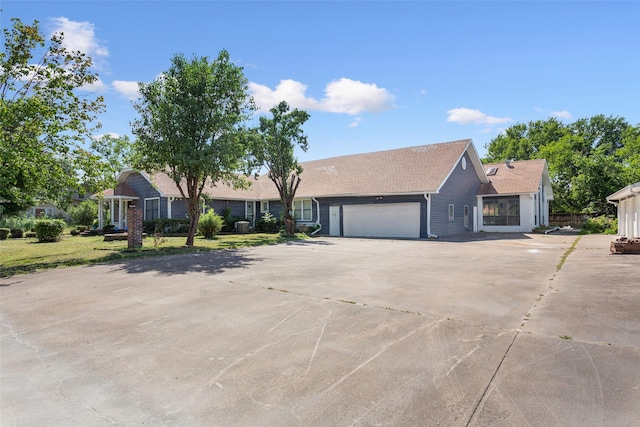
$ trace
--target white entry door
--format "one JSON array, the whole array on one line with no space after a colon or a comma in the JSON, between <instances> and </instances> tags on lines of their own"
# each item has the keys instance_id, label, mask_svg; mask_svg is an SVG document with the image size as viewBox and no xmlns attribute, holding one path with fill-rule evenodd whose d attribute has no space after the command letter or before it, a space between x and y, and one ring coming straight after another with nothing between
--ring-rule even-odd
<instances>
[{"instance_id":1,"label":"white entry door","mask_svg":"<svg viewBox=\"0 0 640 427\"><path fill-rule=\"evenodd\" d=\"M340 206L329 206L329 232L330 236L340 236Z\"/></svg>"}]
</instances>

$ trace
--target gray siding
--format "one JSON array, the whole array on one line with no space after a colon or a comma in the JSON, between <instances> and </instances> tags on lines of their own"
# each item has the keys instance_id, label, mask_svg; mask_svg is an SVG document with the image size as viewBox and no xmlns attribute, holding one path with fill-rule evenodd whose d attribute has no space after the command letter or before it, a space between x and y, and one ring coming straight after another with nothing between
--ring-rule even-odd
<instances>
[{"instance_id":1,"label":"gray siding","mask_svg":"<svg viewBox=\"0 0 640 427\"><path fill-rule=\"evenodd\" d=\"M465 155L467 166L464 171L459 161L454 170L440 190L439 194L432 195L431 210L431 233L440 236L459 234L473 230L473 208L476 204L476 194L480 186L480 182L471 163L466 153ZM469 205L469 228L464 228L464 206ZM454 222L449 222L449 204L454 204Z\"/></svg>"},{"instance_id":2,"label":"gray siding","mask_svg":"<svg viewBox=\"0 0 640 427\"><path fill-rule=\"evenodd\" d=\"M126 180L126 184L130 186L136 193L142 202L146 198L160 197L160 193L139 173L133 173L128 176Z\"/></svg>"},{"instance_id":3,"label":"gray siding","mask_svg":"<svg viewBox=\"0 0 640 427\"><path fill-rule=\"evenodd\" d=\"M213 207L216 213L224 217L225 210L230 207L231 211L230 216L233 217L245 218L246 213L245 206L245 201L229 200L211 200L207 202L207 205Z\"/></svg>"},{"instance_id":4,"label":"gray siding","mask_svg":"<svg viewBox=\"0 0 640 427\"><path fill-rule=\"evenodd\" d=\"M171 219L184 219L188 218L188 210L186 201L183 199L177 199L172 202L171 209Z\"/></svg>"},{"instance_id":5,"label":"gray siding","mask_svg":"<svg viewBox=\"0 0 640 427\"><path fill-rule=\"evenodd\" d=\"M145 199L160 197L160 193L139 173L132 173L127 177L126 182L134 191L138 195L139 199L136 203L136 208L144 212L145 207L144 203ZM161 197L160 202L160 218L163 218L167 216L167 201L164 197L164 205Z\"/></svg>"}]
</instances>

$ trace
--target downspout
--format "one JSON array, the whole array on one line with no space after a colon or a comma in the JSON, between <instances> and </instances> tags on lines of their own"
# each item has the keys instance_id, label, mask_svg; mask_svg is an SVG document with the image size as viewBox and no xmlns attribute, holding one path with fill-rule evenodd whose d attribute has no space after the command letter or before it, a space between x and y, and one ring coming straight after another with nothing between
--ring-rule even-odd
<instances>
[{"instance_id":1,"label":"downspout","mask_svg":"<svg viewBox=\"0 0 640 427\"><path fill-rule=\"evenodd\" d=\"M431 218L431 198L429 194L428 193L424 193L424 197L427 202L427 238L433 238L437 239L439 237L436 235L432 235L431 232L431 226L430 222Z\"/></svg>"},{"instance_id":2,"label":"downspout","mask_svg":"<svg viewBox=\"0 0 640 427\"><path fill-rule=\"evenodd\" d=\"M318 228L311 233L311 236L315 235L317 233L322 229L322 225L320 223L320 210L319 201L314 197L312 197L312 200L316 203L317 209L317 213L316 226L318 226Z\"/></svg>"}]
</instances>

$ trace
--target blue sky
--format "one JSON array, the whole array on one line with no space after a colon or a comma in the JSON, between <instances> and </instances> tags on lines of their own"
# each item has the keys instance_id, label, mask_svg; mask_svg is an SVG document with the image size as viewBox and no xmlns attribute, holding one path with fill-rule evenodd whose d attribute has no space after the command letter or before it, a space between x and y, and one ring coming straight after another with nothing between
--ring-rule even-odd
<instances>
[{"instance_id":1,"label":"blue sky","mask_svg":"<svg viewBox=\"0 0 640 427\"><path fill-rule=\"evenodd\" d=\"M365 152L471 138L482 157L486 152L484 146L510 125L554 116L566 122L599 114L620 116L636 126L640 121L640 2L524 1L276 1L56 1L2 0L2 27L9 27L9 18L17 17L28 24L37 18L46 34L62 30L70 48L82 50L93 57L101 80L93 89L105 97L107 112L101 115L102 132L131 136L130 123L137 115L131 105L138 81L149 82L169 68L174 53L213 57L226 48L235 64L243 67L256 103L266 111L282 99L312 115L304 127L310 146L306 153L298 153L301 161Z\"/></svg>"}]
</instances>

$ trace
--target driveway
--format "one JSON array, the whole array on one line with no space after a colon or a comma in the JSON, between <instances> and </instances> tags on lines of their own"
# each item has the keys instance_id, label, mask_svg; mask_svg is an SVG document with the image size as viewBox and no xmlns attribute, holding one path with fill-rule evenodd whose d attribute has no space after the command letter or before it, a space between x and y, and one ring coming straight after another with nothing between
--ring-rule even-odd
<instances>
[{"instance_id":1,"label":"driveway","mask_svg":"<svg viewBox=\"0 0 640 427\"><path fill-rule=\"evenodd\" d=\"M610 236L480 234L468 240L405 241L326 238L240 250L136 260L124 263L64 269L0 279L0 405L2 426L121 425L185 426L416 425L471 426L551 425L640 426L640 256L609 254Z\"/></svg>"}]
</instances>

